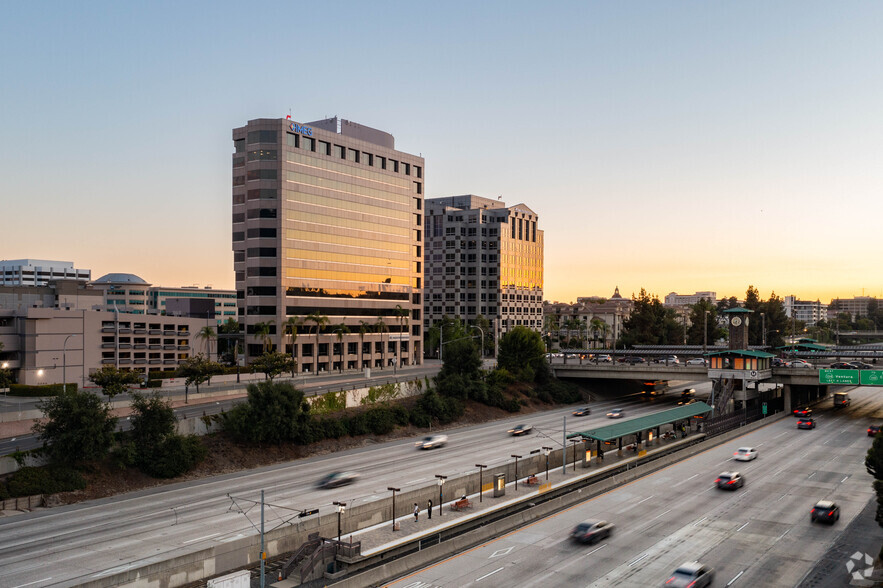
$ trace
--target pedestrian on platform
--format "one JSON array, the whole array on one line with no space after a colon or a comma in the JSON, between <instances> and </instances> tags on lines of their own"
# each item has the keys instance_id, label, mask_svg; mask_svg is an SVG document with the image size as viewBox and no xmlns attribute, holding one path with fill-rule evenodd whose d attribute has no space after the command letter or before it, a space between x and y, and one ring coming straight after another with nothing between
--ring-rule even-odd
<instances>
[{"instance_id":1,"label":"pedestrian on platform","mask_svg":"<svg viewBox=\"0 0 883 588\"><path fill-rule=\"evenodd\" d=\"M419 514L419 507L417 503L414 503L414 512L415 522L418 522Z\"/></svg>"}]
</instances>

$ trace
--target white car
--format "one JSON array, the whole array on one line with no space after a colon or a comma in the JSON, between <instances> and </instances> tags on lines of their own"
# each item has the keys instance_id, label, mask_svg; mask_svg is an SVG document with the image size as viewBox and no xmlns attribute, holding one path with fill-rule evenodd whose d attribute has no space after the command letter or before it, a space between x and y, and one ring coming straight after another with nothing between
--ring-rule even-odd
<instances>
[{"instance_id":1,"label":"white car","mask_svg":"<svg viewBox=\"0 0 883 588\"><path fill-rule=\"evenodd\" d=\"M690 366L695 365L702 366L706 366L708 361L704 358L693 358L688 360L687 359L686 365Z\"/></svg>"},{"instance_id":2,"label":"white car","mask_svg":"<svg viewBox=\"0 0 883 588\"><path fill-rule=\"evenodd\" d=\"M814 366L810 363L804 360L800 359L795 359L788 362L788 367L793 368L813 368Z\"/></svg>"},{"instance_id":3,"label":"white car","mask_svg":"<svg viewBox=\"0 0 883 588\"><path fill-rule=\"evenodd\" d=\"M757 458L757 449L750 447L743 447L738 449L734 454L734 460L741 461L748 461L753 460Z\"/></svg>"},{"instance_id":4,"label":"white car","mask_svg":"<svg viewBox=\"0 0 883 588\"><path fill-rule=\"evenodd\" d=\"M605 415L609 418L617 419L615 418L623 418L624 414L624 410L620 408L615 408L617 409L613 409Z\"/></svg>"},{"instance_id":5,"label":"white car","mask_svg":"<svg viewBox=\"0 0 883 588\"><path fill-rule=\"evenodd\" d=\"M612 359L610 355L606 354L600 354L602 355L597 355L595 358L595 362L600 363L612 363Z\"/></svg>"},{"instance_id":6,"label":"white car","mask_svg":"<svg viewBox=\"0 0 883 588\"><path fill-rule=\"evenodd\" d=\"M414 445L421 449L430 449L442 447L447 443L448 439L446 435L442 435L433 435L425 437Z\"/></svg>"}]
</instances>

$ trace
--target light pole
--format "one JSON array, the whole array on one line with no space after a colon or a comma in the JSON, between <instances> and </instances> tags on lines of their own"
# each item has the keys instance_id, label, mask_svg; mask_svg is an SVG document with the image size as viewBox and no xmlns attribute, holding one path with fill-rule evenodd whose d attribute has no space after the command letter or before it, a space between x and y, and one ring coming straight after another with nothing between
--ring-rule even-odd
<instances>
[{"instance_id":1,"label":"light pole","mask_svg":"<svg viewBox=\"0 0 883 588\"><path fill-rule=\"evenodd\" d=\"M442 475L434 475L438 479L439 495L439 516L443 516L443 486L447 477Z\"/></svg>"},{"instance_id":2,"label":"light pole","mask_svg":"<svg viewBox=\"0 0 883 588\"><path fill-rule=\"evenodd\" d=\"M479 468L479 499L482 503L483 496L483 492L482 477L483 469L487 467L487 465L481 464L475 464L475 467Z\"/></svg>"},{"instance_id":3,"label":"light pole","mask_svg":"<svg viewBox=\"0 0 883 588\"><path fill-rule=\"evenodd\" d=\"M346 502L342 502L334 501L333 505L337 506L338 524L338 536L337 540L340 544L341 536L341 515L345 512Z\"/></svg>"},{"instance_id":4,"label":"light pole","mask_svg":"<svg viewBox=\"0 0 883 588\"><path fill-rule=\"evenodd\" d=\"M575 474L576 470L576 465L577 457L576 448L578 443L582 442L582 438L573 438L575 439L570 439L571 443L573 443L573 449L574 447L573 453L574 457L573 462L573 471Z\"/></svg>"},{"instance_id":5,"label":"light pole","mask_svg":"<svg viewBox=\"0 0 883 588\"><path fill-rule=\"evenodd\" d=\"M710 314L710 310L704 310L704 321L703 344L703 355L707 354L707 323L708 315Z\"/></svg>"},{"instance_id":6,"label":"light pole","mask_svg":"<svg viewBox=\"0 0 883 588\"><path fill-rule=\"evenodd\" d=\"M549 460L550 452L552 451L552 447L547 447L542 447L543 453L546 459L545 467L545 471L546 481L548 481L549 475Z\"/></svg>"},{"instance_id":7,"label":"light pole","mask_svg":"<svg viewBox=\"0 0 883 588\"><path fill-rule=\"evenodd\" d=\"M761 312L760 314L762 321L762 345L765 349L766 343L765 319L765 313Z\"/></svg>"},{"instance_id":8,"label":"light pole","mask_svg":"<svg viewBox=\"0 0 883 588\"><path fill-rule=\"evenodd\" d=\"M392 515L393 531L397 530L396 529L395 514L395 496L396 492L400 491L400 488L392 487L388 487L388 491L392 491Z\"/></svg>"},{"instance_id":9,"label":"light pole","mask_svg":"<svg viewBox=\"0 0 883 588\"><path fill-rule=\"evenodd\" d=\"M63 392L66 392L66 345L68 341L71 337L78 336L75 334L71 334L66 336L63 343L63 369L62 388Z\"/></svg>"},{"instance_id":10,"label":"light pole","mask_svg":"<svg viewBox=\"0 0 883 588\"><path fill-rule=\"evenodd\" d=\"M482 328L475 325L470 325L470 328L474 328L479 330L481 334L481 341L480 356L483 360L484 354L484 333Z\"/></svg>"},{"instance_id":11,"label":"light pole","mask_svg":"<svg viewBox=\"0 0 883 588\"><path fill-rule=\"evenodd\" d=\"M518 459L522 457L521 455L511 454L511 458L515 458L515 490L517 493L518 472L517 466L518 464Z\"/></svg>"}]
</instances>

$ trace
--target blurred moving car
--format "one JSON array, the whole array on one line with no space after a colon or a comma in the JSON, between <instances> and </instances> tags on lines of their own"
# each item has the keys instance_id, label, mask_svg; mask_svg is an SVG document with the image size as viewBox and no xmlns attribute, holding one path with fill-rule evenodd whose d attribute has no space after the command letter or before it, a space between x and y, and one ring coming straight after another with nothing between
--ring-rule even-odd
<instances>
[{"instance_id":1,"label":"blurred moving car","mask_svg":"<svg viewBox=\"0 0 883 588\"><path fill-rule=\"evenodd\" d=\"M692 358L686 361L686 365L691 366L706 366L708 361L704 358Z\"/></svg>"},{"instance_id":2,"label":"blurred moving car","mask_svg":"<svg viewBox=\"0 0 883 588\"><path fill-rule=\"evenodd\" d=\"M787 367L787 362L781 358L776 357L772 359L772 367Z\"/></svg>"},{"instance_id":3,"label":"blurred moving car","mask_svg":"<svg viewBox=\"0 0 883 588\"><path fill-rule=\"evenodd\" d=\"M607 418L622 418L625 414L623 409L619 408L612 409L612 410L606 414Z\"/></svg>"},{"instance_id":4,"label":"blurred moving car","mask_svg":"<svg viewBox=\"0 0 883 588\"><path fill-rule=\"evenodd\" d=\"M738 449L734 454L734 459L740 461L749 461L757 458L757 449L750 447L743 447Z\"/></svg>"},{"instance_id":5,"label":"blurred moving car","mask_svg":"<svg viewBox=\"0 0 883 588\"><path fill-rule=\"evenodd\" d=\"M856 369L856 367L850 363L846 362L838 362L832 363L829 367L829 369Z\"/></svg>"},{"instance_id":6,"label":"blurred moving car","mask_svg":"<svg viewBox=\"0 0 883 588\"><path fill-rule=\"evenodd\" d=\"M812 410L807 407L799 407L794 410L792 414L799 417L808 417L812 416Z\"/></svg>"},{"instance_id":7,"label":"blurred moving car","mask_svg":"<svg viewBox=\"0 0 883 588\"><path fill-rule=\"evenodd\" d=\"M854 369L876 369L872 365L859 361L851 361L853 362L848 362L852 367Z\"/></svg>"},{"instance_id":8,"label":"blurred moving car","mask_svg":"<svg viewBox=\"0 0 883 588\"><path fill-rule=\"evenodd\" d=\"M589 407L583 407L572 412L572 415L577 416L586 416L592 413Z\"/></svg>"},{"instance_id":9,"label":"blurred moving car","mask_svg":"<svg viewBox=\"0 0 883 588\"><path fill-rule=\"evenodd\" d=\"M663 363L667 365L679 365L680 361L676 355L666 355L668 356L663 356L654 360L655 363Z\"/></svg>"},{"instance_id":10,"label":"blurred moving car","mask_svg":"<svg viewBox=\"0 0 883 588\"><path fill-rule=\"evenodd\" d=\"M797 429L815 429L816 424L813 418L800 418L797 422Z\"/></svg>"},{"instance_id":11,"label":"blurred moving car","mask_svg":"<svg viewBox=\"0 0 883 588\"><path fill-rule=\"evenodd\" d=\"M647 363L643 357L635 356L626 356L619 360L621 364L622 363L635 365L633 364L640 364Z\"/></svg>"},{"instance_id":12,"label":"blurred moving car","mask_svg":"<svg viewBox=\"0 0 883 588\"><path fill-rule=\"evenodd\" d=\"M446 435L433 435L425 437L414 445L421 449L429 449L442 447L447 444L448 439Z\"/></svg>"},{"instance_id":13,"label":"blurred moving car","mask_svg":"<svg viewBox=\"0 0 883 588\"><path fill-rule=\"evenodd\" d=\"M832 501L826 500L818 501L811 511L811 522L823 522L831 524L839 520L840 509L838 505Z\"/></svg>"},{"instance_id":14,"label":"blurred moving car","mask_svg":"<svg viewBox=\"0 0 883 588\"><path fill-rule=\"evenodd\" d=\"M519 436L529 434L532 430L532 425L526 424L520 424L508 430L508 432L513 436Z\"/></svg>"},{"instance_id":15,"label":"blurred moving car","mask_svg":"<svg viewBox=\"0 0 883 588\"><path fill-rule=\"evenodd\" d=\"M695 396L695 389L691 388L687 388L682 391L681 394L682 399L684 399L691 398Z\"/></svg>"},{"instance_id":16,"label":"blurred moving car","mask_svg":"<svg viewBox=\"0 0 883 588\"><path fill-rule=\"evenodd\" d=\"M813 368L814 366L810 363L804 360L800 359L794 359L789 362L788 363L787 367L794 368Z\"/></svg>"},{"instance_id":17,"label":"blurred moving car","mask_svg":"<svg viewBox=\"0 0 883 588\"><path fill-rule=\"evenodd\" d=\"M670 588L703 588L711 585L714 578L714 569L701 564L696 560L691 562L686 562L677 568L663 585Z\"/></svg>"},{"instance_id":18,"label":"blurred moving car","mask_svg":"<svg viewBox=\"0 0 883 588\"><path fill-rule=\"evenodd\" d=\"M608 354L600 354L602 355L597 355L595 358L595 362L598 363L611 363L612 359L610 355Z\"/></svg>"},{"instance_id":19,"label":"blurred moving car","mask_svg":"<svg viewBox=\"0 0 883 588\"><path fill-rule=\"evenodd\" d=\"M744 477L738 472L722 472L715 481L716 486L720 489L734 490L743 486L744 486Z\"/></svg>"},{"instance_id":20,"label":"blurred moving car","mask_svg":"<svg viewBox=\"0 0 883 588\"><path fill-rule=\"evenodd\" d=\"M606 521L596 520L587 520L577 525L571 533L571 538L582 543L595 543L610 536L615 525Z\"/></svg>"},{"instance_id":21,"label":"blurred moving car","mask_svg":"<svg viewBox=\"0 0 883 588\"><path fill-rule=\"evenodd\" d=\"M849 394L846 392L836 392L833 397L833 407L846 407L850 405L851 400Z\"/></svg>"},{"instance_id":22,"label":"blurred moving car","mask_svg":"<svg viewBox=\"0 0 883 588\"><path fill-rule=\"evenodd\" d=\"M328 489L335 488L351 484L355 482L359 478L359 474L355 472L344 471L342 472L332 472L325 476L317 482L317 488L322 489Z\"/></svg>"},{"instance_id":23,"label":"blurred moving car","mask_svg":"<svg viewBox=\"0 0 883 588\"><path fill-rule=\"evenodd\" d=\"M879 424L875 425L870 425L867 430L867 435L873 437L883 429L883 425Z\"/></svg>"}]
</instances>

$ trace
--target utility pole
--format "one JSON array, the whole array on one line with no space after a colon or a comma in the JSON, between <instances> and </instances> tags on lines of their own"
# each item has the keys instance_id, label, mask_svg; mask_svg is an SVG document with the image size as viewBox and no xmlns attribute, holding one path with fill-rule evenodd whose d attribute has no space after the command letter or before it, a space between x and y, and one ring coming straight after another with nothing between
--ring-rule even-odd
<instances>
[{"instance_id":1,"label":"utility pole","mask_svg":"<svg viewBox=\"0 0 883 588\"><path fill-rule=\"evenodd\" d=\"M261 560L260 567L260 587L264 588L265 584L265 565L266 555L264 549L264 490L261 490L261 543L260 556Z\"/></svg>"},{"instance_id":2,"label":"utility pole","mask_svg":"<svg viewBox=\"0 0 883 588\"><path fill-rule=\"evenodd\" d=\"M562 474L566 475L566 441L567 436L566 429L566 414L563 417L563 429L562 434L563 438L562 449Z\"/></svg>"}]
</instances>

